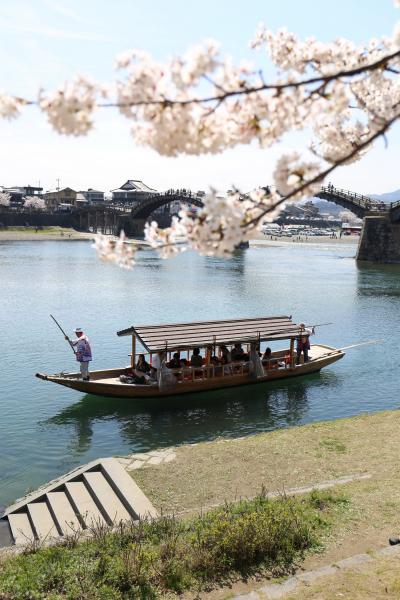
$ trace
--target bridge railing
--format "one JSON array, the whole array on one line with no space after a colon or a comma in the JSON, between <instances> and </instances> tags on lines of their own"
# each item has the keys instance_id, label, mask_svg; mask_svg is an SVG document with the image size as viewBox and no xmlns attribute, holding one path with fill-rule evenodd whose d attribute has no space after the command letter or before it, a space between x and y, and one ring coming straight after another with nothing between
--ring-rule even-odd
<instances>
[{"instance_id":1,"label":"bridge railing","mask_svg":"<svg viewBox=\"0 0 400 600\"><path fill-rule=\"evenodd\" d=\"M336 188L333 186L328 185L328 186L321 186L321 192L341 197L365 209L366 210L370 210L376 212L383 212L389 210L389 206L370 197L347 190Z\"/></svg>"}]
</instances>

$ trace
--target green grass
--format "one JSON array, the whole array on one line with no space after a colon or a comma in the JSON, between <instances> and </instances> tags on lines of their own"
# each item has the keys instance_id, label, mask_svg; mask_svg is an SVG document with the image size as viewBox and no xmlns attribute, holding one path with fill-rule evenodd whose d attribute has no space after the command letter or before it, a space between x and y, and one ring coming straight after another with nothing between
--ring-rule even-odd
<instances>
[{"instance_id":1,"label":"green grass","mask_svg":"<svg viewBox=\"0 0 400 600\"><path fill-rule=\"evenodd\" d=\"M57 546L29 549L22 555L7 559L0 566L0 600L29 599L57 599L130 600L136 598L162 598L189 590L197 591L250 575L263 574L283 575L289 573L307 551L318 550L322 534L329 530L336 508L346 504L345 497L323 492L315 492L303 498L283 497L271 501L263 494L254 499L232 503L185 521L167 515L153 522L144 520L136 524L125 525L113 532L101 527L95 528L91 539L80 542L72 538Z\"/></svg>"},{"instance_id":2,"label":"green grass","mask_svg":"<svg viewBox=\"0 0 400 600\"><path fill-rule=\"evenodd\" d=\"M346 448L345 444L336 438L325 438L320 441L320 447L326 449L331 452L338 453L338 454L345 453L347 449Z\"/></svg>"}]
</instances>

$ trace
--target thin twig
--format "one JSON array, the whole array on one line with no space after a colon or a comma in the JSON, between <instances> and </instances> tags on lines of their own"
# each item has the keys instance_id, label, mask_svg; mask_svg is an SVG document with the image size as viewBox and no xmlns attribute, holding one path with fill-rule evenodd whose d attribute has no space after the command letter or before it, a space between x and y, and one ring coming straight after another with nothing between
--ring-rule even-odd
<instances>
[{"instance_id":1,"label":"thin twig","mask_svg":"<svg viewBox=\"0 0 400 600\"><path fill-rule=\"evenodd\" d=\"M306 181L300 186L279 200L272 206L268 208L259 215L244 225L244 227L258 223L261 218L270 212L276 209L281 204L286 202L298 194L306 190L309 186L322 180L331 173L338 167L344 164L351 159L381 136L385 136L385 134L388 130L396 121L400 119L400 113L398 113L388 121L378 130L374 134L352 149L352 151L339 159L333 164L310 180Z\"/></svg>"},{"instance_id":2,"label":"thin twig","mask_svg":"<svg viewBox=\"0 0 400 600\"><path fill-rule=\"evenodd\" d=\"M294 89L303 87L314 84L320 83L322 85L315 91L320 94L320 89L333 81L348 77L353 77L371 71L381 69L391 71L392 67L388 66L387 63L396 58L400 58L400 49L390 54L385 55L372 63L357 67L348 70L344 69L330 75L320 75L297 81L281 83L262 83L262 85L233 90L229 91L225 91L221 94L199 98L191 98L182 100L176 99L161 98L156 100L146 100L124 103L114 102L98 103L96 107L103 108L125 108L139 106L159 106L169 107L175 105L183 106L193 104L204 104L213 102L217 102L221 103L231 97L246 95L257 93L270 90L278 93L287 89ZM16 98L25 105L37 105L38 101L25 100L22 98ZM210 80L215 87L222 88L205 75L203 77ZM259 78L263 81L262 77Z\"/></svg>"}]
</instances>

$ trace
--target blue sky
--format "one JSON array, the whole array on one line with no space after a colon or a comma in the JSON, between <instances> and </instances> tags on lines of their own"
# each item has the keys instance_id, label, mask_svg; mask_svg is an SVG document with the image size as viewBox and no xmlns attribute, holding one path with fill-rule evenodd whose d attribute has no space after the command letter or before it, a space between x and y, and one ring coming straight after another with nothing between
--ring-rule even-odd
<instances>
[{"instance_id":1,"label":"blue sky","mask_svg":"<svg viewBox=\"0 0 400 600\"><path fill-rule=\"evenodd\" d=\"M0 89L34 99L38 88L51 89L78 72L91 75L98 80L109 81L113 76L114 56L120 52L132 47L145 49L161 60L173 54L182 53L192 44L210 37L221 41L223 50L237 58L255 58L247 43L261 20L272 30L284 26L303 37L313 35L323 40L345 37L361 42L392 32L394 24L400 15L390 0L292 0L204 0L200 2L177 0L29 0L0 0ZM150 150L136 146L129 133L129 123L114 110L104 109L99 112L95 131L86 138L70 138L55 134L35 107L25 109L23 117L12 123L0 121L0 185L34 184L39 181L47 189L55 187L57 178L65 185L81 189L92 187L107 190L117 187L128 178L141 179L153 187L160 189L176 186L206 189L210 184L224 190L234 184L245 190L270 182L274 163L279 154L304 142L304 138L292 138L272 150L262 150L255 146L243 146L216 156L165 158ZM340 170L332 179L337 185L363 192L383 192L400 188L400 179L397 174L400 145L400 127L389 135L387 148L381 140L362 162ZM256 54L256 60L262 60L262 54Z\"/></svg>"}]
</instances>

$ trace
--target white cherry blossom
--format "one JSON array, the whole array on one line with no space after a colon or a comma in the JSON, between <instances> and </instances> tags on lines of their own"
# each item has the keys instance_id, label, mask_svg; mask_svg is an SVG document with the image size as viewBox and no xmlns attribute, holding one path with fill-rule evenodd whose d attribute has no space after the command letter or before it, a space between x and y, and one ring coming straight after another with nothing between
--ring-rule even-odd
<instances>
[{"instance_id":1,"label":"white cherry blossom","mask_svg":"<svg viewBox=\"0 0 400 600\"><path fill-rule=\"evenodd\" d=\"M42 92L39 97L39 105L41 109L47 116L49 122L58 132L62 134L78 136L87 134L89 130L93 128L93 112L95 108L96 98L96 94L98 91L98 86L88 78L80 75L71 81L66 83L55 91L47 95Z\"/></svg>"},{"instance_id":2,"label":"white cherry blossom","mask_svg":"<svg viewBox=\"0 0 400 600\"><path fill-rule=\"evenodd\" d=\"M44 200L35 196L27 196L25 197L24 198L24 208L33 208L39 210L44 210L46 206Z\"/></svg>"},{"instance_id":3,"label":"white cherry blossom","mask_svg":"<svg viewBox=\"0 0 400 600\"><path fill-rule=\"evenodd\" d=\"M5 192L0 192L0 206L7 207L10 205L11 196L9 193Z\"/></svg>"},{"instance_id":4,"label":"white cherry blossom","mask_svg":"<svg viewBox=\"0 0 400 600\"><path fill-rule=\"evenodd\" d=\"M5 118L11 120L16 118L20 115L22 108L26 103L25 101L20 98L14 97L0 90L0 117Z\"/></svg>"},{"instance_id":5,"label":"white cherry blossom","mask_svg":"<svg viewBox=\"0 0 400 600\"><path fill-rule=\"evenodd\" d=\"M124 231L122 230L118 239L98 233L95 237L93 247L96 251L99 259L104 262L108 262L113 263L122 268L126 269L130 269L134 266L137 247L132 243L127 241Z\"/></svg>"}]
</instances>

